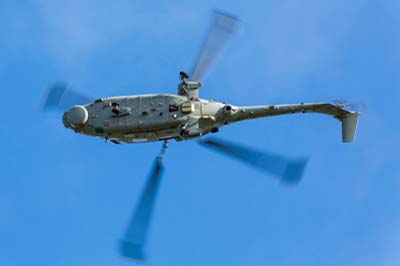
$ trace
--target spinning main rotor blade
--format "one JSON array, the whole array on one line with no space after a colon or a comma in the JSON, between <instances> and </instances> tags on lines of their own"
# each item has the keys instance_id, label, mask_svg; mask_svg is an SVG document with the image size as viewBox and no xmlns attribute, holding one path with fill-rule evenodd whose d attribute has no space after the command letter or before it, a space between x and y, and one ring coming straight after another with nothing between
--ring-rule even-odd
<instances>
[{"instance_id":1,"label":"spinning main rotor blade","mask_svg":"<svg viewBox=\"0 0 400 266\"><path fill-rule=\"evenodd\" d=\"M74 91L69 88L67 83L63 82L57 82L50 87L44 97L42 107L44 111L47 111L55 109L60 109L64 111L71 107L75 105L79 105L86 104L92 101L93 99L89 97Z\"/></svg>"},{"instance_id":2,"label":"spinning main rotor blade","mask_svg":"<svg viewBox=\"0 0 400 266\"><path fill-rule=\"evenodd\" d=\"M191 80L198 81L203 78L217 56L222 50L225 45L230 38L237 32L240 22L238 19L231 15L218 11L214 11L213 16L213 23L208 33L193 69L191 75Z\"/></svg>"},{"instance_id":3,"label":"spinning main rotor blade","mask_svg":"<svg viewBox=\"0 0 400 266\"><path fill-rule=\"evenodd\" d=\"M209 138L204 140L200 140L199 143L204 146L212 149L236 159L258 169L273 175L285 183L295 183L299 182L303 174L307 161L305 158L295 159L291 159L275 154L258 151L250 148L224 141L218 140L213 138Z\"/></svg>"},{"instance_id":4,"label":"spinning main rotor blade","mask_svg":"<svg viewBox=\"0 0 400 266\"><path fill-rule=\"evenodd\" d=\"M146 258L143 248L144 248L146 242L153 211L156 198L164 167L162 166L163 157L168 147L167 141L165 142L160 152L155 161L147 182L135 210L129 223L123 238L120 243L120 255L137 260L145 260Z\"/></svg>"},{"instance_id":5,"label":"spinning main rotor blade","mask_svg":"<svg viewBox=\"0 0 400 266\"><path fill-rule=\"evenodd\" d=\"M354 112L362 112L366 111L367 107L367 106L364 102L358 101L348 97L333 97L326 100L329 102L346 110Z\"/></svg>"}]
</instances>

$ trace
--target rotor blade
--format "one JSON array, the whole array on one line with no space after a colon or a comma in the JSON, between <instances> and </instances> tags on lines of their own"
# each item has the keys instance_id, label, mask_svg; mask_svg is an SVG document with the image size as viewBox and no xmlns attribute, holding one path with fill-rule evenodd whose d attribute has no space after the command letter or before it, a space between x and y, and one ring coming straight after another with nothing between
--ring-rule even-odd
<instances>
[{"instance_id":1,"label":"rotor blade","mask_svg":"<svg viewBox=\"0 0 400 266\"><path fill-rule=\"evenodd\" d=\"M207 35L199 54L196 62L192 70L191 80L198 81L203 78L217 56L220 53L227 42L237 31L240 23L239 19L231 15L218 11L213 11L213 23Z\"/></svg>"},{"instance_id":2,"label":"rotor blade","mask_svg":"<svg viewBox=\"0 0 400 266\"><path fill-rule=\"evenodd\" d=\"M70 89L67 83L63 82L57 82L50 87L45 95L43 100L42 109L45 111L56 109L66 110L74 105L82 104L86 104L94 100L93 99L82 94L76 92Z\"/></svg>"},{"instance_id":3,"label":"rotor blade","mask_svg":"<svg viewBox=\"0 0 400 266\"><path fill-rule=\"evenodd\" d=\"M349 111L356 112L363 112L367 110L367 106L364 102L356 100L350 97L332 97L327 100L327 101L337 106Z\"/></svg>"},{"instance_id":4,"label":"rotor blade","mask_svg":"<svg viewBox=\"0 0 400 266\"><path fill-rule=\"evenodd\" d=\"M204 140L200 140L199 143L204 146L241 161L249 165L271 174L278 178L283 182L288 183L295 183L299 182L303 174L307 162L307 158L290 159L280 155L258 151L250 148L224 141L218 140L213 138L209 138Z\"/></svg>"},{"instance_id":5,"label":"rotor blade","mask_svg":"<svg viewBox=\"0 0 400 266\"><path fill-rule=\"evenodd\" d=\"M120 255L137 260L145 260L146 258L143 250L146 242L155 202L164 167L163 168L162 162L163 158L168 146L166 141L155 161L147 182L141 195L135 210L126 230L123 238L120 242Z\"/></svg>"}]
</instances>

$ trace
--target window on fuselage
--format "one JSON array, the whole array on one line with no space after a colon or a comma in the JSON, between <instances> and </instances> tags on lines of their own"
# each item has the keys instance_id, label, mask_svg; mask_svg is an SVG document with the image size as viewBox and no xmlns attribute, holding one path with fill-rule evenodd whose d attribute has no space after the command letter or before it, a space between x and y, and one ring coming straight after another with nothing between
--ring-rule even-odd
<instances>
[{"instance_id":1,"label":"window on fuselage","mask_svg":"<svg viewBox=\"0 0 400 266\"><path fill-rule=\"evenodd\" d=\"M169 107L169 112L174 112L178 111L178 105L174 104L170 104Z\"/></svg>"}]
</instances>

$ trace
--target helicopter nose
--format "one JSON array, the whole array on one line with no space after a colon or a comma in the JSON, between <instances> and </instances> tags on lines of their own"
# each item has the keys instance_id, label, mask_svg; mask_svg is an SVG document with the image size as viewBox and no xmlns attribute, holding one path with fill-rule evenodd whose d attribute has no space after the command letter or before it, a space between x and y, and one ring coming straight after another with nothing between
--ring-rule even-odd
<instances>
[{"instance_id":1,"label":"helicopter nose","mask_svg":"<svg viewBox=\"0 0 400 266\"><path fill-rule=\"evenodd\" d=\"M89 115L87 109L83 106L75 105L77 106L73 106L70 110L65 113L64 114L62 120L65 127L74 129L79 128L83 126L87 123Z\"/></svg>"}]
</instances>

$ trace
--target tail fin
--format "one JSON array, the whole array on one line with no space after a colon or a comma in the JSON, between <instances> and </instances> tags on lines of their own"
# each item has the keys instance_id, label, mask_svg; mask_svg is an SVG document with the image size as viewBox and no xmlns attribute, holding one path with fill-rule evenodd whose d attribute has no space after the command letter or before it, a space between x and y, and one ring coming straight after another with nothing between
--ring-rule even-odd
<instances>
[{"instance_id":1,"label":"tail fin","mask_svg":"<svg viewBox=\"0 0 400 266\"><path fill-rule=\"evenodd\" d=\"M355 138L355 136L358 120L359 113L355 112L354 113L350 113L345 116L341 121L342 121L342 142L346 143L351 142L353 142Z\"/></svg>"}]
</instances>

